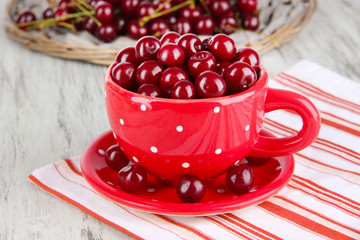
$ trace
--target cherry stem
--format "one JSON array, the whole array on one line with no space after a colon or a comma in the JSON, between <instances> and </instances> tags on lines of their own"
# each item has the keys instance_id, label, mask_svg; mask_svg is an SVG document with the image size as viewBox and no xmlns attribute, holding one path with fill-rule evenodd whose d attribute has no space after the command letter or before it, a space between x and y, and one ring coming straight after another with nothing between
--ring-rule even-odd
<instances>
[{"instance_id":1,"label":"cherry stem","mask_svg":"<svg viewBox=\"0 0 360 240\"><path fill-rule=\"evenodd\" d=\"M155 9L154 13L157 13L161 11L167 3L171 2L173 0L167 0L161 4L157 9Z\"/></svg>"},{"instance_id":2,"label":"cherry stem","mask_svg":"<svg viewBox=\"0 0 360 240\"><path fill-rule=\"evenodd\" d=\"M208 15L211 16L212 16L212 15L207 5L204 0L199 0L199 1L205 10Z\"/></svg>"},{"instance_id":3,"label":"cherry stem","mask_svg":"<svg viewBox=\"0 0 360 240\"><path fill-rule=\"evenodd\" d=\"M151 20L162 16L167 14L178 10L188 5L191 5L193 2L193 0L188 0L186 1L174 6L174 7L167 9L163 11L158 12L154 12L154 13L148 16L142 17L139 23L139 24L141 27L145 25L145 24Z\"/></svg>"},{"instance_id":4,"label":"cherry stem","mask_svg":"<svg viewBox=\"0 0 360 240\"><path fill-rule=\"evenodd\" d=\"M82 0L78 0L80 4L79 4L78 8L83 12L87 12L94 11L94 8L89 5L89 4L85 2L87 1ZM87 16L89 16L89 17L93 19L93 20L99 28L100 27L102 26L102 24L97 18L93 16L95 14L91 14ZM85 9L88 8L89 10ZM76 0L71 0L74 1Z\"/></svg>"}]
</instances>

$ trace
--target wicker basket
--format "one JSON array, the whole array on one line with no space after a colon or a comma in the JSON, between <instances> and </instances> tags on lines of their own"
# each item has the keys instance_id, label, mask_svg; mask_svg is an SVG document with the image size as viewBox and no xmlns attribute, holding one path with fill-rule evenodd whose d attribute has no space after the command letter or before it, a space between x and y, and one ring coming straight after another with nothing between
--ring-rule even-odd
<instances>
[{"instance_id":1,"label":"wicker basket","mask_svg":"<svg viewBox=\"0 0 360 240\"><path fill-rule=\"evenodd\" d=\"M260 24L259 32L241 31L236 32L230 35L234 40L238 48L246 45L255 49L259 54L263 54L288 42L295 38L306 25L310 19L316 7L316 0L258 0ZM5 28L10 38L33 50L45 53L45 54L65 59L80 60L102 65L108 65L112 63L117 52L124 46L134 45L137 42L123 35L116 40L117 46L96 42L92 44L80 44L75 41L68 40L62 41L52 38L44 31L22 31L15 25L14 20L15 9L18 8L19 0L12 0L8 6L8 20L6 21Z\"/></svg>"}]
</instances>

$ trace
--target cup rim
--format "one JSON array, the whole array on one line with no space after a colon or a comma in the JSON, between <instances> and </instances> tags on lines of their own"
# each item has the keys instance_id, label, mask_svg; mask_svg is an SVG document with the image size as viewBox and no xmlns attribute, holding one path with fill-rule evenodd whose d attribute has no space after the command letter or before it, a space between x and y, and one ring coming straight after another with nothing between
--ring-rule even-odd
<instances>
[{"instance_id":1,"label":"cup rim","mask_svg":"<svg viewBox=\"0 0 360 240\"><path fill-rule=\"evenodd\" d=\"M165 98L146 96L126 89L115 83L112 79L110 73L112 69L117 63L113 63L108 67L105 78L105 92L107 87L106 88L107 83L111 84L118 94L122 94L123 93L127 95L131 95L133 97L145 99L152 101L168 103L187 103L187 104L191 103L214 102L225 101L246 95L252 92L256 92L260 89L266 87L268 80L268 76L267 72L263 66L264 65L260 65L261 76L254 85L242 92L234 94L211 98L191 99L177 99Z\"/></svg>"}]
</instances>

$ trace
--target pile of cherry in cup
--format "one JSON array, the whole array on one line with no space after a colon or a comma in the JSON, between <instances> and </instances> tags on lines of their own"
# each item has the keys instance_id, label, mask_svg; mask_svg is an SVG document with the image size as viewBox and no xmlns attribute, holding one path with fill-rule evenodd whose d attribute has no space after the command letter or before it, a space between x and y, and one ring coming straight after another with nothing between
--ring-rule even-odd
<instances>
[{"instance_id":1,"label":"pile of cherry in cup","mask_svg":"<svg viewBox=\"0 0 360 240\"><path fill-rule=\"evenodd\" d=\"M179 99L212 98L239 93L249 88L259 79L260 71L259 55L251 48L236 48L233 40L226 35L220 33L202 41L194 34L185 34L181 36L174 32L168 32L160 40L151 36L147 36L138 40L135 46L122 49L116 56L116 62L112 65L111 74L112 80L123 88L151 97ZM118 172L118 183L121 189L128 192L135 192L145 188L147 183L147 170L139 165L129 164L129 160L123 153L118 145L113 145L106 152L105 159L108 166ZM247 193L252 187L254 178L252 169L249 164L258 165L267 162L266 158L247 157L248 164L240 163L229 168L226 177L226 184L229 190L237 194ZM195 175L184 175L177 185L177 195L184 203L192 203L201 201L206 191L206 183Z\"/></svg>"},{"instance_id":2,"label":"pile of cherry in cup","mask_svg":"<svg viewBox=\"0 0 360 240\"><path fill-rule=\"evenodd\" d=\"M236 49L233 39L223 34L218 34L206 39L202 41L194 34L185 34L181 36L174 32L167 32L160 40L149 35L138 40L135 47L127 47L118 52L115 62L111 70L111 76L114 82L126 89L146 96L179 99L209 98L220 97L227 95L239 93L251 87L260 78L260 64L259 57L256 51L250 48L242 48Z\"/></svg>"}]
</instances>

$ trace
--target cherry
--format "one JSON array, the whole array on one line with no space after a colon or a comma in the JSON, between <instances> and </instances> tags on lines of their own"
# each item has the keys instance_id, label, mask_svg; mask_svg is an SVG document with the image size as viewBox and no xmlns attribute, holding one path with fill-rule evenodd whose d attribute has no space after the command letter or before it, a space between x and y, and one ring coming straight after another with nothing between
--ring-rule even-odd
<instances>
[{"instance_id":1,"label":"cherry","mask_svg":"<svg viewBox=\"0 0 360 240\"><path fill-rule=\"evenodd\" d=\"M187 33L180 37L177 43L182 49L184 51L186 59L188 59L193 55L196 53L201 51L202 47L202 43L200 39L194 34L190 33Z\"/></svg>"},{"instance_id":2,"label":"cherry","mask_svg":"<svg viewBox=\"0 0 360 240\"><path fill-rule=\"evenodd\" d=\"M57 3L57 7L66 9L69 13L75 13L76 11L76 7L75 7L73 2L70 0L61 0Z\"/></svg>"},{"instance_id":3,"label":"cherry","mask_svg":"<svg viewBox=\"0 0 360 240\"><path fill-rule=\"evenodd\" d=\"M148 16L154 13L156 9L156 6L152 3L148 1L142 1L137 5L136 14L137 18L139 19L143 17Z\"/></svg>"},{"instance_id":4,"label":"cherry","mask_svg":"<svg viewBox=\"0 0 360 240\"><path fill-rule=\"evenodd\" d=\"M219 24L218 24L221 31L226 34L230 34L234 32L234 28L235 30L238 26L237 20L236 20L235 16L232 16L229 15L222 17L219 22Z\"/></svg>"},{"instance_id":5,"label":"cherry","mask_svg":"<svg viewBox=\"0 0 360 240\"><path fill-rule=\"evenodd\" d=\"M136 86L135 75L135 67L132 63L126 62L122 62L117 64L112 68L111 72L111 76L112 80L120 86L128 90L134 90Z\"/></svg>"},{"instance_id":6,"label":"cherry","mask_svg":"<svg viewBox=\"0 0 360 240\"><path fill-rule=\"evenodd\" d=\"M214 33L215 27L215 22L212 17L211 17L207 15L203 15L199 17L198 17L194 23L194 28L195 32L199 35L211 35Z\"/></svg>"},{"instance_id":7,"label":"cherry","mask_svg":"<svg viewBox=\"0 0 360 240\"><path fill-rule=\"evenodd\" d=\"M192 24L190 20L188 19L182 18L178 18L176 22L173 27L173 30L180 34L181 35L192 32Z\"/></svg>"},{"instance_id":8,"label":"cherry","mask_svg":"<svg viewBox=\"0 0 360 240\"><path fill-rule=\"evenodd\" d=\"M216 66L216 60L213 54L209 52L205 51L201 51L191 56L188 62L188 67L190 75L195 79L199 76L198 75L207 70L210 70L214 71Z\"/></svg>"},{"instance_id":9,"label":"cherry","mask_svg":"<svg viewBox=\"0 0 360 240\"><path fill-rule=\"evenodd\" d=\"M181 178L181 179L177 185L177 194L181 201L187 203L194 203L198 202L204 197L206 190L206 188L204 182L199 178L195 176L190 175L186 175Z\"/></svg>"},{"instance_id":10,"label":"cherry","mask_svg":"<svg viewBox=\"0 0 360 240\"><path fill-rule=\"evenodd\" d=\"M148 35L148 30L146 26L140 26L139 24L139 20L135 19L134 19L130 21L127 26L127 32L129 36L130 37L134 39L138 39L144 36Z\"/></svg>"},{"instance_id":11,"label":"cherry","mask_svg":"<svg viewBox=\"0 0 360 240\"><path fill-rule=\"evenodd\" d=\"M238 0L237 3L237 4L239 11L244 12L255 12L257 7L257 0Z\"/></svg>"},{"instance_id":12,"label":"cherry","mask_svg":"<svg viewBox=\"0 0 360 240\"><path fill-rule=\"evenodd\" d=\"M223 61L228 61L232 59L235 55L236 51L235 43L234 42L231 38L224 34L217 34L210 38L209 43L209 49L215 56L218 60Z\"/></svg>"},{"instance_id":13,"label":"cherry","mask_svg":"<svg viewBox=\"0 0 360 240\"><path fill-rule=\"evenodd\" d=\"M69 23L70 21L70 19L64 19L66 15L67 16L70 12L67 9L63 8L56 8L56 10L54 12L54 18L58 18L60 19L56 21L59 22L64 22Z\"/></svg>"},{"instance_id":14,"label":"cherry","mask_svg":"<svg viewBox=\"0 0 360 240\"><path fill-rule=\"evenodd\" d=\"M108 166L112 169L116 171L118 171L124 167L129 163L129 160L125 155L117 144L115 144L108 148L105 154L105 161Z\"/></svg>"},{"instance_id":15,"label":"cherry","mask_svg":"<svg viewBox=\"0 0 360 240\"><path fill-rule=\"evenodd\" d=\"M178 81L173 87L170 96L170 98L175 99L191 99L195 98L196 94L196 91L194 86L193 83L187 80L180 80L182 81Z\"/></svg>"},{"instance_id":16,"label":"cherry","mask_svg":"<svg viewBox=\"0 0 360 240\"><path fill-rule=\"evenodd\" d=\"M156 7L156 9L160 7L161 5L162 9L159 11L164 11L169 9L173 7L173 1L163 0L157 0L153 1L153 3ZM162 16L164 18L169 18L172 14L173 13L169 13Z\"/></svg>"},{"instance_id":17,"label":"cherry","mask_svg":"<svg viewBox=\"0 0 360 240\"><path fill-rule=\"evenodd\" d=\"M232 9L232 8L231 4L229 0L215 0L210 3L209 8L211 12L216 18L220 18L220 17L225 15L225 14L230 12Z\"/></svg>"},{"instance_id":18,"label":"cherry","mask_svg":"<svg viewBox=\"0 0 360 240\"><path fill-rule=\"evenodd\" d=\"M138 0L122 0L121 3L121 9L123 14L128 17L135 17L137 10L137 8L138 4L142 1ZM137 21L139 20L133 19Z\"/></svg>"},{"instance_id":19,"label":"cherry","mask_svg":"<svg viewBox=\"0 0 360 240\"><path fill-rule=\"evenodd\" d=\"M149 83L144 83L146 84L143 84L138 88L137 93L147 96L154 97L162 97L162 94L160 89L157 85Z\"/></svg>"},{"instance_id":20,"label":"cherry","mask_svg":"<svg viewBox=\"0 0 360 240\"><path fill-rule=\"evenodd\" d=\"M115 25L108 23L109 24L104 24L96 29L96 33L95 34L98 39L106 43L111 42L116 39L117 35L116 29Z\"/></svg>"},{"instance_id":21,"label":"cherry","mask_svg":"<svg viewBox=\"0 0 360 240\"><path fill-rule=\"evenodd\" d=\"M168 31L170 32L166 32L161 38L160 41L161 45L163 45L167 43L177 43L177 42L180 37L181 36L177 33L172 31Z\"/></svg>"},{"instance_id":22,"label":"cherry","mask_svg":"<svg viewBox=\"0 0 360 240\"><path fill-rule=\"evenodd\" d=\"M248 164L255 165L261 165L266 163L269 159L270 158L258 157L248 157L250 156L246 157L246 160L250 163Z\"/></svg>"},{"instance_id":23,"label":"cherry","mask_svg":"<svg viewBox=\"0 0 360 240\"><path fill-rule=\"evenodd\" d=\"M116 29L118 35L125 33L126 26L126 22L124 17L120 16L119 16L115 18L114 22Z\"/></svg>"},{"instance_id":24,"label":"cherry","mask_svg":"<svg viewBox=\"0 0 360 240\"><path fill-rule=\"evenodd\" d=\"M154 35L152 36L160 37L164 35L165 33L170 31L170 27L166 21L164 19L158 18L159 19L155 19L150 22L149 25L150 34Z\"/></svg>"},{"instance_id":25,"label":"cherry","mask_svg":"<svg viewBox=\"0 0 360 240\"><path fill-rule=\"evenodd\" d=\"M253 31L257 30L260 24L259 18L258 15L257 15L253 13L245 13L247 14L243 14L242 19L242 24L243 28L249 30L253 30Z\"/></svg>"},{"instance_id":26,"label":"cherry","mask_svg":"<svg viewBox=\"0 0 360 240\"><path fill-rule=\"evenodd\" d=\"M257 80L257 76L255 71L249 64L242 62L236 62L232 64L225 70L225 71L223 75L224 78L229 91L232 93L238 93L243 91L247 89L253 85L256 81Z\"/></svg>"},{"instance_id":27,"label":"cherry","mask_svg":"<svg viewBox=\"0 0 360 240\"><path fill-rule=\"evenodd\" d=\"M136 72L136 80L139 86L140 86L145 83L150 83L158 85L160 78L161 75L164 69L164 68L161 64L154 60L149 60L151 61L146 61L139 65L139 66Z\"/></svg>"},{"instance_id":28,"label":"cherry","mask_svg":"<svg viewBox=\"0 0 360 240\"><path fill-rule=\"evenodd\" d=\"M169 44L162 45L158 51L157 54L157 60L164 65L169 67L173 66L178 67L182 66L185 60L185 55L181 47L177 45L172 43L167 43Z\"/></svg>"},{"instance_id":29,"label":"cherry","mask_svg":"<svg viewBox=\"0 0 360 240\"><path fill-rule=\"evenodd\" d=\"M27 10L23 12L17 17L16 24L20 24L34 21L36 20L36 17L34 13L28 10ZM25 30L27 30L27 27L20 27L20 29Z\"/></svg>"},{"instance_id":30,"label":"cherry","mask_svg":"<svg viewBox=\"0 0 360 240\"><path fill-rule=\"evenodd\" d=\"M223 75L225 71L232 63L230 62L218 62L216 65L216 71L219 75L223 77Z\"/></svg>"},{"instance_id":31,"label":"cherry","mask_svg":"<svg viewBox=\"0 0 360 240\"><path fill-rule=\"evenodd\" d=\"M238 49L234 58L232 61L235 62L239 61L247 63L251 66L254 67L260 65L260 59L258 54L254 49L246 47L242 48L240 48Z\"/></svg>"},{"instance_id":32,"label":"cherry","mask_svg":"<svg viewBox=\"0 0 360 240\"><path fill-rule=\"evenodd\" d=\"M170 67L163 71L163 72L161 75L159 83L159 86L163 93L167 96L169 95L174 85L178 82L182 80L189 80L189 78L186 72L182 69L178 67Z\"/></svg>"},{"instance_id":33,"label":"cherry","mask_svg":"<svg viewBox=\"0 0 360 240\"><path fill-rule=\"evenodd\" d=\"M89 32L93 34L95 34L97 27L97 25L93 19L87 16L84 19L84 20L81 25L81 29Z\"/></svg>"},{"instance_id":34,"label":"cherry","mask_svg":"<svg viewBox=\"0 0 360 240\"><path fill-rule=\"evenodd\" d=\"M152 36L145 36L138 40L136 44L135 49L136 58L141 62L149 60L155 60L156 58L156 54L160 47L160 41L156 38Z\"/></svg>"},{"instance_id":35,"label":"cherry","mask_svg":"<svg viewBox=\"0 0 360 240\"><path fill-rule=\"evenodd\" d=\"M101 1L97 3L95 7L95 16L101 23L105 24L110 23L113 19L113 8L111 4L107 2L103 1Z\"/></svg>"},{"instance_id":36,"label":"cherry","mask_svg":"<svg viewBox=\"0 0 360 240\"><path fill-rule=\"evenodd\" d=\"M43 19L47 19L55 17L54 16L54 14L53 9L49 8L48 8L44 10L42 15L43 17Z\"/></svg>"},{"instance_id":37,"label":"cherry","mask_svg":"<svg viewBox=\"0 0 360 240\"><path fill-rule=\"evenodd\" d=\"M181 18L185 18L191 20L191 21L201 16L202 15L202 11L200 7L195 6L191 6L187 5L189 6L184 7L179 10L178 15Z\"/></svg>"},{"instance_id":38,"label":"cherry","mask_svg":"<svg viewBox=\"0 0 360 240\"><path fill-rule=\"evenodd\" d=\"M224 96L226 93L226 85L224 79L218 74L212 71L208 70L203 72L197 77L195 81L195 85L198 95L202 98L211 98Z\"/></svg>"},{"instance_id":39,"label":"cherry","mask_svg":"<svg viewBox=\"0 0 360 240\"><path fill-rule=\"evenodd\" d=\"M138 165L129 165L124 167L119 171L118 176L118 182L121 189L128 192L135 192L145 188L145 187L147 183L147 174L145 168L142 167Z\"/></svg>"},{"instance_id":40,"label":"cherry","mask_svg":"<svg viewBox=\"0 0 360 240\"><path fill-rule=\"evenodd\" d=\"M135 47L128 47L124 48L120 51L118 53L115 59L116 64L117 63L126 62L132 63L135 66L139 65L138 64L138 59L136 58L135 51Z\"/></svg>"},{"instance_id":41,"label":"cherry","mask_svg":"<svg viewBox=\"0 0 360 240\"><path fill-rule=\"evenodd\" d=\"M253 184L254 179L254 175L252 169L248 165L244 164L238 164L240 165L235 165L231 167L228 171L226 175L226 183L228 188L233 192L237 194L242 194L248 192L251 188Z\"/></svg>"},{"instance_id":42,"label":"cherry","mask_svg":"<svg viewBox=\"0 0 360 240\"><path fill-rule=\"evenodd\" d=\"M96 4L100 1L98 0L91 0L87 1L90 6L94 8L95 8Z\"/></svg>"}]
</instances>

